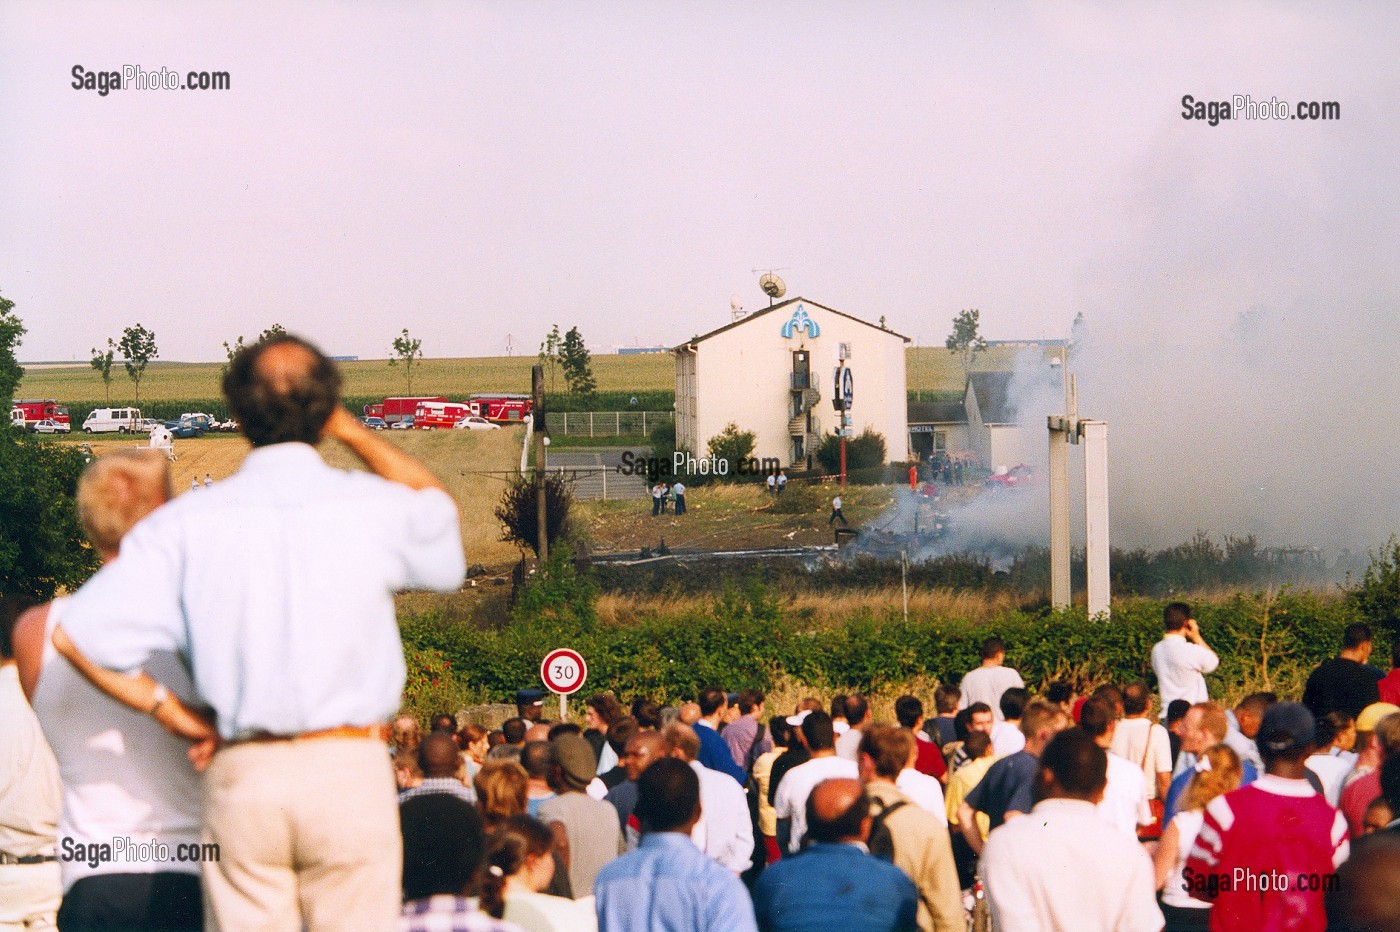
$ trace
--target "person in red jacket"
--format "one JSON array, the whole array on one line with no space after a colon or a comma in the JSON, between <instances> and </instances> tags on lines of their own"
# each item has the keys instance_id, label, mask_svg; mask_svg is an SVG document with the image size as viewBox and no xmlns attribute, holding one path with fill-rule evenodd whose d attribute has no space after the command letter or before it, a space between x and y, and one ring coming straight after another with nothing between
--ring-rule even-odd
<instances>
[{"instance_id":1,"label":"person in red jacket","mask_svg":"<svg viewBox=\"0 0 1400 932\"><path fill-rule=\"evenodd\" d=\"M1193 897L1213 902L1209 928L1222 932L1247 929L1262 932L1324 932L1327 926L1323 895L1336 881L1335 870L1350 854L1346 819L1315 792L1305 777L1305 761L1313 746L1315 722L1310 712L1299 703L1276 703L1267 710L1256 739L1267 773L1252 784L1214 799L1207 807L1203 825L1183 871L1183 879Z\"/></svg>"},{"instance_id":2,"label":"person in red jacket","mask_svg":"<svg viewBox=\"0 0 1400 932\"><path fill-rule=\"evenodd\" d=\"M1391 662L1392 668L1378 684L1380 701L1400 706L1400 637L1392 640L1391 651Z\"/></svg>"}]
</instances>

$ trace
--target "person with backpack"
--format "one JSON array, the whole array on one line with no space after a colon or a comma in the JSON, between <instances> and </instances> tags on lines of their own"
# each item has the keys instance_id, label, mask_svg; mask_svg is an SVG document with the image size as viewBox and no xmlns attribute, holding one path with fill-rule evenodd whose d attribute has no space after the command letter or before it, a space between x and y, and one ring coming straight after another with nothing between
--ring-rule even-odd
<instances>
[{"instance_id":1,"label":"person with backpack","mask_svg":"<svg viewBox=\"0 0 1400 932\"><path fill-rule=\"evenodd\" d=\"M958 877L947 827L935 816L916 805L895 786L900 774L918 753L912 731L891 726L875 725L866 728L858 750L860 775L872 804L872 827L867 844L872 854L890 861L915 883L919 896L917 919L920 932L939 932L966 929Z\"/></svg>"}]
</instances>

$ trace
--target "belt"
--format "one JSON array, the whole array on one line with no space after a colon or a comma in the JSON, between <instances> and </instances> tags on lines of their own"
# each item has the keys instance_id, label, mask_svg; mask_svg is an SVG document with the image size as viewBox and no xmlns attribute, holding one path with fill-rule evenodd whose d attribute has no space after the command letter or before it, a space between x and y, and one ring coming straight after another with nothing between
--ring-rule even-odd
<instances>
[{"instance_id":1,"label":"belt","mask_svg":"<svg viewBox=\"0 0 1400 932\"><path fill-rule=\"evenodd\" d=\"M57 856L53 854L18 856L5 852L0 852L0 865L29 865L57 861Z\"/></svg>"},{"instance_id":2,"label":"belt","mask_svg":"<svg viewBox=\"0 0 1400 932\"><path fill-rule=\"evenodd\" d=\"M342 726L288 735L278 735L265 732L254 732L227 742L224 746L234 746L242 744L257 743L292 742L300 741L337 738L366 739L386 741L388 736L388 728L384 725L372 726Z\"/></svg>"}]
</instances>

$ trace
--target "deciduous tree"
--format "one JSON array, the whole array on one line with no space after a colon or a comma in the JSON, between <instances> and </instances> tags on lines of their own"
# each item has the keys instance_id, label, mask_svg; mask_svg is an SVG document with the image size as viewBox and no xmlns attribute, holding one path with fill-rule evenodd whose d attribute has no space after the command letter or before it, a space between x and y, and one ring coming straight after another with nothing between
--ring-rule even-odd
<instances>
[{"instance_id":1,"label":"deciduous tree","mask_svg":"<svg viewBox=\"0 0 1400 932\"><path fill-rule=\"evenodd\" d=\"M556 375L560 359L560 352L563 340L560 334L557 322L541 344L538 358L539 364L546 368L550 377L550 391L554 390L556 386Z\"/></svg>"},{"instance_id":2,"label":"deciduous tree","mask_svg":"<svg viewBox=\"0 0 1400 932\"><path fill-rule=\"evenodd\" d=\"M154 333L138 323L125 329L117 346L123 358L125 370L135 386L135 404L139 406L139 384L150 361L158 357L158 350Z\"/></svg>"},{"instance_id":3,"label":"deciduous tree","mask_svg":"<svg viewBox=\"0 0 1400 932\"><path fill-rule=\"evenodd\" d=\"M577 326L566 332L559 350L559 357L569 391L575 394L585 395L592 394L597 387L591 368L591 356Z\"/></svg>"},{"instance_id":4,"label":"deciduous tree","mask_svg":"<svg viewBox=\"0 0 1400 932\"><path fill-rule=\"evenodd\" d=\"M979 334L980 311L976 309L963 309L953 320L953 330L945 342L945 347L950 351L959 355L964 373L969 372L976 354L987 349L986 341Z\"/></svg>"},{"instance_id":5,"label":"deciduous tree","mask_svg":"<svg viewBox=\"0 0 1400 932\"><path fill-rule=\"evenodd\" d=\"M110 404L110 384L112 376L111 372L115 353L115 343L110 337L107 341L107 348L105 352L101 352L95 348L92 349L91 367L99 373L104 384L105 403Z\"/></svg>"},{"instance_id":6,"label":"deciduous tree","mask_svg":"<svg viewBox=\"0 0 1400 932\"><path fill-rule=\"evenodd\" d=\"M411 337L408 330L404 328L399 336L394 339L391 346L393 354L388 361L391 367L402 363L405 369L407 380L406 394L411 396L411 371L415 362L423 358L420 339Z\"/></svg>"},{"instance_id":7,"label":"deciduous tree","mask_svg":"<svg viewBox=\"0 0 1400 932\"><path fill-rule=\"evenodd\" d=\"M0 295L0 403L3 403L3 411L8 411L15 392L24 374L24 369L17 363L14 352L26 331L18 316L13 313L14 303Z\"/></svg>"}]
</instances>

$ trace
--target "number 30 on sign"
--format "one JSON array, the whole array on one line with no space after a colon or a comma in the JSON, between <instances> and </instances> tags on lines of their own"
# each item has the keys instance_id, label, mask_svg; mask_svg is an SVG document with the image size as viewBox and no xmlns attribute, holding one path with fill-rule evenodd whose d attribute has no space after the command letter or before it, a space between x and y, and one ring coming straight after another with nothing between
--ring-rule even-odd
<instances>
[{"instance_id":1,"label":"number 30 on sign","mask_svg":"<svg viewBox=\"0 0 1400 932\"><path fill-rule=\"evenodd\" d=\"M583 685L587 676L587 665L580 654L570 649L562 648L551 651L544 659L541 666L541 678L545 686L551 691L562 696L570 695L578 691Z\"/></svg>"}]
</instances>

